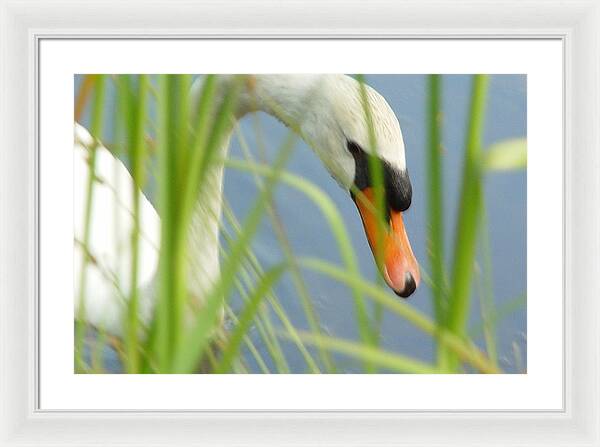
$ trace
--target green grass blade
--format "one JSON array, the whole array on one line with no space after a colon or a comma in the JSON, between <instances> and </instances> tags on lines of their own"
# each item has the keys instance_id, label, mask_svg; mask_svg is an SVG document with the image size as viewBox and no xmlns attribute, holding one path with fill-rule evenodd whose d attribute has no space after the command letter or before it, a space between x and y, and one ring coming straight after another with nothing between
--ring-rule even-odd
<instances>
[{"instance_id":1,"label":"green grass blade","mask_svg":"<svg viewBox=\"0 0 600 447\"><path fill-rule=\"evenodd\" d=\"M132 185L133 219L134 223L131 236L131 294L128 303L125 343L127 364L125 369L131 373L138 373L140 369L138 312L139 314L139 294L137 281L139 265L139 245L141 229L140 224L140 193L145 183L145 164L146 160L145 145L145 124L147 116L148 85L149 81L147 75L140 75L138 79L138 88L135 96L131 91L130 99L131 121L129 125L129 133L131 145L131 173L133 181Z\"/></svg>"},{"instance_id":2,"label":"green grass blade","mask_svg":"<svg viewBox=\"0 0 600 447\"><path fill-rule=\"evenodd\" d=\"M90 152L89 161L89 172L88 181L86 187L86 194L84 216L84 231L82 244L83 248L83 258L79 280L80 292L77 298L79 302L79 311L77 317L80 323L76 325L75 344L75 368L83 368L84 362L81 356L84 348L84 339L87 326L84 322L86 313L85 306L85 290L87 282L87 269L89 261L89 252L88 250L90 238L94 187L96 156L96 151L102 134L104 115L105 79L104 75L95 75L95 81L93 97L91 133L94 139L93 145L88 148Z\"/></svg>"},{"instance_id":3,"label":"green grass blade","mask_svg":"<svg viewBox=\"0 0 600 447\"><path fill-rule=\"evenodd\" d=\"M497 312L495 305L493 281L493 272L491 250L488 219L486 206L483 200L481 212L482 217L481 230L481 245L482 271L480 301L481 317L484 328L484 336L488 355L493 362L498 363L498 359L496 337L496 325L493 317Z\"/></svg>"},{"instance_id":4,"label":"green grass blade","mask_svg":"<svg viewBox=\"0 0 600 447\"><path fill-rule=\"evenodd\" d=\"M182 191L188 189L186 184L189 180L186 171L190 164L190 158L194 152L191 143L191 120L193 116L192 111L190 90L191 92L192 75L188 74L180 74L174 75L177 81L174 88L178 89L174 93L177 99L177 116L174 122L175 126L174 140L177 148L179 165L177 167L177 172L182 174L179 179L184 185L179 186Z\"/></svg>"},{"instance_id":5,"label":"green grass blade","mask_svg":"<svg viewBox=\"0 0 600 447\"><path fill-rule=\"evenodd\" d=\"M429 90L428 107L428 126L429 130L427 158L428 208L428 237L429 241L428 252L431 271L432 291L436 321L441 324L444 320L444 287L445 279L444 258L443 193L442 161L441 124L442 117L441 104L441 75L428 75Z\"/></svg>"},{"instance_id":6,"label":"green grass blade","mask_svg":"<svg viewBox=\"0 0 600 447\"><path fill-rule=\"evenodd\" d=\"M466 325L470 309L471 288L473 276L473 267L475 259L478 229L480 219L482 195L481 158L481 149L488 82L488 75L474 75L463 171L463 176L456 232L453 261L452 280L449 303L447 327L454 333L460 336L466 335ZM456 358L450 358L450 367L457 367Z\"/></svg>"},{"instance_id":7,"label":"green grass blade","mask_svg":"<svg viewBox=\"0 0 600 447\"><path fill-rule=\"evenodd\" d=\"M431 374L444 372L435 366L395 353L388 352L378 348L363 343L359 343L332 337L320 335L316 335L300 331L300 336L304 342L316 345L320 344L333 351L350 356L366 364L373 365L374 368L386 368L396 372L422 374Z\"/></svg>"},{"instance_id":8,"label":"green grass blade","mask_svg":"<svg viewBox=\"0 0 600 447\"><path fill-rule=\"evenodd\" d=\"M368 140L369 148L367 148L369 169L369 174L375 194L375 211L379 221L381 222L383 229L387 229L388 223L385 218L386 212L384 179L383 170L380 158L377 156L378 150L371 107L365 82L364 75L359 74L355 78L359 81L361 101L365 121L368 131ZM375 251L377 265L381 267L384 261L383 256L384 250L380 248ZM377 247L383 247L383 243L384 231L378 231L376 243Z\"/></svg>"},{"instance_id":9,"label":"green grass blade","mask_svg":"<svg viewBox=\"0 0 600 447\"><path fill-rule=\"evenodd\" d=\"M435 319L439 325L444 325L446 320L446 276L444 262L444 233L443 216L444 212L443 195L442 153L441 134L441 122L442 118L441 103L441 76L436 74L428 75L428 97L427 112L428 134L428 149L426 158L428 213L428 247L429 263L431 270L431 287ZM444 346L436 341L438 364L445 369L447 356Z\"/></svg>"},{"instance_id":10,"label":"green grass blade","mask_svg":"<svg viewBox=\"0 0 600 447\"><path fill-rule=\"evenodd\" d=\"M365 122L368 130L369 147L367 152L370 156L368 158L369 174L375 199L375 208L377 219L380 225L379 231L377 231L376 239L375 243L377 248L374 251L376 264L381 272L384 262L384 234L388 231L389 225L385 216L387 215L386 209L385 190L383 168L381 160L377 155L378 151L378 146L375 133L371 106L365 82L364 75L359 74L355 76L359 83L361 100ZM374 346L378 345L380 328L371 327L373 326L364 316L359 323L368 327L369 335L362 338ZM368 372L377 372L368 364L364 366ZM382 314L381 310L375 305L375 316ZM382 277L378 275L378 281L382 282ZM381 318L375 318L375 322L381 321Z\"/></svg>"},{"instance_id":11,"label":"green grass blade","mask_svg":"<svg viewBox=\"0 0 600 447\"><path fill-rule=\"evenodd\" d=\"M175 203L172 199L174 195L172 191L173 187L172 176L175 171L176 167L171 149L172 141L170 135L172 100L170 89L171 82L168 76L159 74L157 147L159 168L158 175L158 211L161 218L161 240L158 282L158 299L155 313L154 326L151 339L153 346L149 351L154 353L156 366L160 372L167 372L170 358L170 312L170 303L175 279L172 274L173 242Z\"/></svg>"},{"instance_id":12,"label":"green grass blade","mask_svg":"<svg viewBox=\"0 0 600 447\"><path fill-rule=\"evenodd\" d=\"M285 264L280 264L267 272L259 282L256 288L252 294L248 303L239 318L239 321L229 339L229 341L222 353L221 359L215 370L216 373L224 373L230 370L232 362L238 353L244 337L250 328L253 320L263 300L269 291L278 281L286 268Z\"/></svg>"},{"instance_id":13,"label":"green grass blade","mask_svg":"<svg viewBox=\"0 0 600 447\"><path fill-rule=\"evenodd\" d=\"M186 212L182 198L191 187L189 180L185 173L189 157L188 130L188 122L190 115L190 108L189 95L191 84L191 75L169 75L170 107L170 146L169 150L173 158L169 181L172 181L171 200L174 205L172 209L173 231L170 235L171 239L172 255L170 261L171 265L172 285L169 304L170 316L170 337L171 351L175 350L183 341L185 329L185 314L188 296L187 281L187 235L189 224L189 216Z\"/></svg>"},{"instance_id":14,"label":"green grass blade","mask_svg":"<svg viewBox=\"0 0 600 447\"><path fill-rule=\"evenodd\" d=\"M212 98L205 94L196 113L204 113L200 119L210 120L210 127L198 123L199 133L210 128L210 136L204 145L204 137L190 132L191 105L190 97L191 75L165 75L159 77L159 167L159 213L161 217L161 253L159 265L159 300L157 308L156 329L153 337L160 368L166 372L170 369L175 355L184 339L186 330L185 315L188 306L187 283L188 268L187 245L189 224L197 202L200 188L208 168L208 164L226 137L231 121L231 110L236 99L228 93L214 115L212 110L202 110ZM199 147L190 147L192 140Z\"/></svg>"}]
</instances>

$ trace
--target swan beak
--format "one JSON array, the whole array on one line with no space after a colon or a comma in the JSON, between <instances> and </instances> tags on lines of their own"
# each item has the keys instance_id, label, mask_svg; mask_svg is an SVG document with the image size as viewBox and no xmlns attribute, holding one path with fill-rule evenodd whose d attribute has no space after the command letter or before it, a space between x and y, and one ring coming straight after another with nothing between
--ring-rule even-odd
<instances>
[{"instance_id":1,"label":"swan beak","mask_svg":"<svg viewBox=\"0 0 600 447\"><path fill-rule=\"evenodd\" d=\"M406 298L415 291L420 281L419 267L410 245L401 213L390 209L389 226L384 225L378 222L378 217L375 211L375 194L373 188L369 187L362 190L362 195L353 197L361 216L367 238L379 269L388 285L399 296ZM378 233L383 230L383 234Z\"/></svg>"}]
</instances>

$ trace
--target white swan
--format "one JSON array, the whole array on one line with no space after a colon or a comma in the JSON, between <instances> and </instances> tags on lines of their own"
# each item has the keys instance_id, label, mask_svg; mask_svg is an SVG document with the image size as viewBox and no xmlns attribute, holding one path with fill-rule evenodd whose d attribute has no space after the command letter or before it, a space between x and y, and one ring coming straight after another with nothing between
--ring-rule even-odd
<instances>
[{"instance_id":1,"label":"white swan","mask_svg":"<svg viewBox=\"0 0 600 447\"><path fill-rule=\"evenodd\" d=\"M364 198L360 200L351 194L359 210L368 240L376 259L382 260L381 271L388 285L400 296L407 297L414 291L420 280L419 268L409 243L402 220L402 212L410 206L412 190L405 163L404 145L398 120L384 98L370 87L366 87L377 145L375 152L382 162L384 178L386 210L390 218L390 230L381 237L377 236L378 227L372 205L374 199L368 165L369 136L359 84L355 79L344 75L248 75L238 102L237 119L250 112L261 110L288 124L294 123L301 136L312 148L341 187L349 191L353 185L364 193ZM91 261L87 267L84 293L86 321L113 334L121 335L126 300L131 291L129 255L132 220L132 179L126 167L100 144L96 151L95 177L98 181L95 187L88 249ZM222 191L223 165L215 164L204 186L212 191L197 202L189 234L189 293L199 301L219 276L218 238ZM154 284L158 262L158 250L160 238L160 218L147 198L139 190L141 215L140 267L137 281L140 291L140 321L150 323L155 299ZM88 156L94 140L84 127L76 123L74 160L75 294L75 312L79 315L80 277L83 255L82 247L87 183L90 173ZM217 91L224 91L232 77L219 75ZM203 81L198 79L191 90L196 100ZM221 151L225 156L229 143L228 137ZM376 241L383 241L381 252ZM372 203L364 203L365 197Z\"/></svg>"}]
</instances>

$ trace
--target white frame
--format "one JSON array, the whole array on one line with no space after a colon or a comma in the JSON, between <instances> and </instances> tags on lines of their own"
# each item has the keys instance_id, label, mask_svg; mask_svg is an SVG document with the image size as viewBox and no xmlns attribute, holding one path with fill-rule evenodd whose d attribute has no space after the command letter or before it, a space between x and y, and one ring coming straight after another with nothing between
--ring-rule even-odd
<instances>
[{"instance_id":1,"label":"white frame","mask_svg":"<svg viewBox=\"0 0 600 447\"><path fill-rule=\"evenodd\" d=\"M283 5L275 0L257 0L192 3L181 0L110 2L95 0L80 2L59 2L55 0L31 0L27 2L0 0L0 188L0 445L185 445L189 444L250 445L529 445L600 446L599 330L598 321L600 282L600 241L598 204L600 199L599 150L600 3L596 0L572 2L519 0L438 2L434 0L361 2L310 0ZM563 412L447 412L395 413L359 412L283 413L83 412L41 412L36 409L35 319L36 281L36 161L35 52L39 35L150 37L347 37L351 38L392 37L442 38L447 37L557 37L565 40L565 350L566 404Z\"/></svg>"}]
</instances>

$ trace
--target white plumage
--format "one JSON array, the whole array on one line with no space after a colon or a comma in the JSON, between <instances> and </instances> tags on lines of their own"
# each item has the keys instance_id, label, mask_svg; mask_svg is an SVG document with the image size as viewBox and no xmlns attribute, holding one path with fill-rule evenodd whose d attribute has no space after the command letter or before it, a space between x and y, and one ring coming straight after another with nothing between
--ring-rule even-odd
<instances>
[{"instance_id":1,"label":"white plumage","mask_svg":"<svg viewBox=\"0 0 600 447\"><path fill-rule=\"evenodd\" d=\"M86 275L86 286L84 291L86 320L92 324L114 334L120 334L125 300L131 295L131 236L133 228L133 207L132 188L133 180L127 168L103 146L99 145L96 149L95 171L96 183L93 190L93 205L88 246L91 259ZM75 123L74 172L74 228L75 236L74 251L76 272L74 276L75 304L75 315L78 315L80 303L80 270L83 259L84 222L87 184L90 173L90 151L95 141L83 126ZM158 263L158 248L160 244L160 218L152 205L142 192L138 191L140 198L140 222L141 234L139 248L140 261L137 282L140 289L140 314L143 321L149 321L153 299L153 285Z\"/></svg>"},{"instance_id":2,"label":"white plumage","mask_svg":"<svg viewBox=\"0 0 600 447\"><path fill-rule=\"evenodd\" d=\"M248 81L239 101L237 119L252 111L262 110L276 117L284 123L297 125L301 135L314 150L340 185L348 190L353 183L355 162L346 145L348 138L368 149L368 136L358 81L343 75L253 75L248 77ZM131 292L130 269L130 237L133 225L132 215L132 179L126 167L100 144L96 149L96 184L94 192L89 250L91 257L84 291L86 320L93 325L104 328L110 333L120 336L127 299ZM189 234L189 294L199 301L219 275L218 242L219 220L221 213L223 165L216 165L208 175L209 180L204 189L205 193L198 201ZM140 318L142 323L149 324L155 299L154 285L158 264L158 248L160 244L160 219L155 209L142 192L138 191L140 195L141 231L138 284L140 289ZM95 143L88 131L76 122L75 127L74 173L75 285L75 312L79 312L79 281L83 255L82 247L87 183L89 174L89 150ZM371 88L367 88L378 145L377 155L402 171L405 167L404 146L398 120L385 100ZM218 92L222 92L230 77L220 75ZM202 80L197 80L193 88L192 99L200 92ZM229 138L220 153L226 155Z\"/></svg>"}]
</instances>

